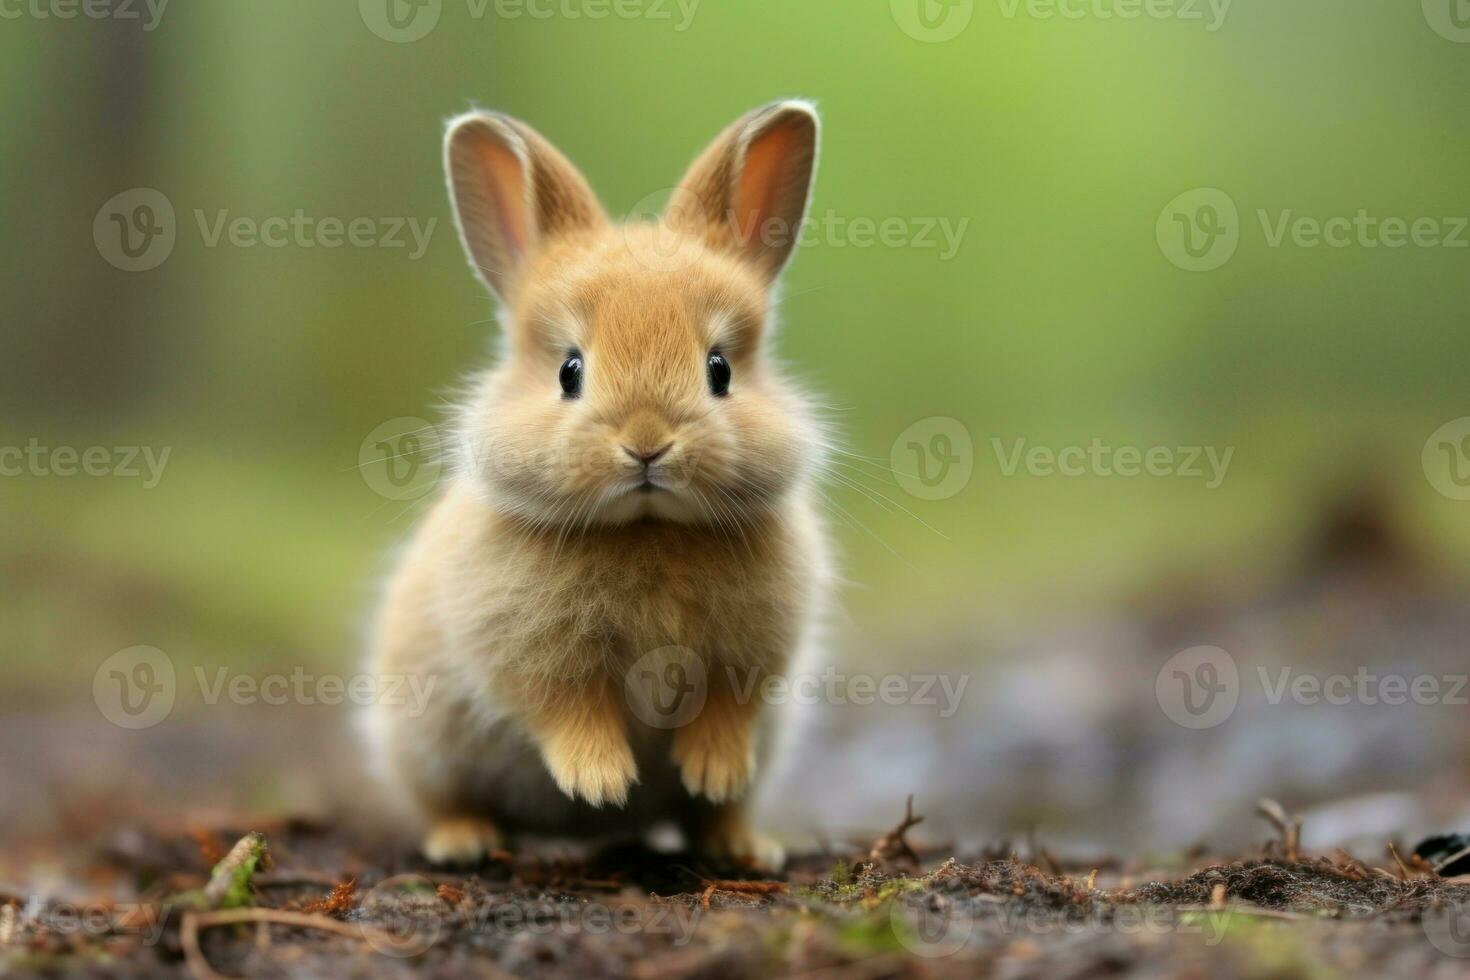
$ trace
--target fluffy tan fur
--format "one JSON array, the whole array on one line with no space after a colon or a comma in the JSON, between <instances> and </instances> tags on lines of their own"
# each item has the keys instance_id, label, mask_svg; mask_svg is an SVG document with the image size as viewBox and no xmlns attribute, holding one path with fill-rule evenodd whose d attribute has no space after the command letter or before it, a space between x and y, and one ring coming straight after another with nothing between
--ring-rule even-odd
<instances>
[{"instance_id":1,"label":"fluffy tan fur","mask_svg":"<svg viewBox=\"0 0 1470 980\"><path fill-rule=\"evenodd\" d=\"M370 714L371 747L392 791L409 799L427 830L424 849L435 861L471 860L516 832L593 837L639 834L666 820L681 824L694 847L779 864L779 848L752 830L745 816L747 796L775 733L748 679L783 673L810 643L831 576L826 542L812 499L824 443L804 398L782 379L768 355L770 291L795 242L815 164L818 121L805 102L767 105L738 120L695 162L661 221L613 226L575 168L524 122L480 112L450 122L445 159L461 237L472 264L504 301L505 351L460 414L453 479L415 534L389 584L372 645L375 672L436 677L427 711L381 703ZM625 678L642 655L671 646L687 648L704 667L704 707L684 725L667 732L641 722L625 699ZM734 371L728 395L711 391L706 366L712 350L724 354ZM584 388L569 399L557 377L572 350L584 360Z\"/></svg>"}]
</instances>

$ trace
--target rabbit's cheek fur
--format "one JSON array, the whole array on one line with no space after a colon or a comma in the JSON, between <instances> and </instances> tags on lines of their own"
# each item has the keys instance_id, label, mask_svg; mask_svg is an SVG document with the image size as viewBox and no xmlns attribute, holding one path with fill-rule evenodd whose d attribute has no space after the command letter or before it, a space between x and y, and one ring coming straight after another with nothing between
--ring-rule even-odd
<instances>
[{"instance_id":1,"label":"rabbit's cheek fur","mask_svg":"<svg viewBox=\"0 0 1470 980\"><path fill-rule=\"evenodd\" d=\"M481 396L464 410L459 439L460 471L478 487L485 501L508 513L551 526L619 525L649 517L687 524L737 522L768 513L790 489L808 475L821 454L821 438L799 396L787 395L754 365L732 395L717 399L701 389L685 400L660 399L654 381L645 382L628 401L636 407L624 412L594 391L581 401L562 401L548 394L542 377L539 392L507 370L495 371L483 382ZM623 447L669 447L646 471ZM702 361L694 345L686 373L696 373Z\"/></svg>"}]
</instances>

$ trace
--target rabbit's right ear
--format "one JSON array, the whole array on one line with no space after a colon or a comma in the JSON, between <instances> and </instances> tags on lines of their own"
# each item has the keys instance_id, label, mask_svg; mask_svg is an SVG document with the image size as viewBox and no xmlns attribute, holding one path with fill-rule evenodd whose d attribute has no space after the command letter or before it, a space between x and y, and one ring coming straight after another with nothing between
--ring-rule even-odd
<instances>
[{"instance_id":1,"label":"rabbit's right ear","mask_svg":"<svg viewBox=\"0 0 1470 980\"><path fill-rule=\"evenodd\" d=\"M688 170L663 216L669 223L703 237L711 246L734 252L760 271L769 282L777 278L799 240L809 199L817 157L819 122L814 105L802 100L786 100L765 105L743 116L721 134Z\"/></svg>"},{"instance_id":2,"label":"rabbit's right ear","mask_svg":"<svg viewBox=\"0 0 1470 980\"><path fill-rule=\"evenodd\" d=\"M607 225L606 214L583 176L558 150L525 123L499 113L472 112L450 120L445 136L445 167L458 230L470 263L492 290L507 302L513 295L526 259L542 244L558 234Z\"/></svg>"}]
</instances>

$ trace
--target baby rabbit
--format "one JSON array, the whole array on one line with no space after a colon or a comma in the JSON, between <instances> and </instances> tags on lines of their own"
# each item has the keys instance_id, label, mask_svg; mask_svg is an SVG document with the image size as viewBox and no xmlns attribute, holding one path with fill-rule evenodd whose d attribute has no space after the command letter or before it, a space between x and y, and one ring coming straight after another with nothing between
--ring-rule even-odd
<instances>
[{"instance_id":1,"label":"baby rabbit","mask_svg":"<svg viewBox=\"0 0 1470 980\"><path fill-rule=\"evenodd\" d=\"M501 353L458 416L454 473L406 549L388 585L373 640L373 672L437 678L426 710L378 704L367 719L372 752L393 794L406 798L423 822L425 855L435 862L472 862L516 833L600 840L641 835L670 822L704 855L777 868L783 852L748 822L745 803L775 731L760 702L763 684L809 648L830 578L828 548L814 502L824 442L807 401L783 379L770 359L772 289L799 236L817 155L818 119L809 103L784 100L736 120L693 164L658 221L614 226L577 169L527 124L498 113L473 112L451 120L444 145L447 176L460 236L471 264L504 307ZM636 694L647 679L676 687L653 692L693 700L671 725Z\"/></svg>"}]
</instances>

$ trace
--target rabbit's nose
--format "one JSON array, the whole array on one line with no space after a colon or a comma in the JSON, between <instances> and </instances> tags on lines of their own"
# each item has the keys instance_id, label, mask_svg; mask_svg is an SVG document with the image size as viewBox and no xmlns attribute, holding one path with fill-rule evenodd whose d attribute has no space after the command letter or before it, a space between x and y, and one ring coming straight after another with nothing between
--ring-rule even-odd
<instances>
[{"instance_id":1,"label":"rabbit's nose","mask_svg":"<svg viewBox=\"0 0 1470 980\"><path fill-rule=\"evenodd\" d=\"M650 466L669 451L674 443L669 442L656 449L648 450L627 446L622 446L625 453L644 466Z\"/></svg>"},{"instance_id":2,"label":"rabbit's nose","mask_svg":"<svg viewBox=\"0 0 1470 980\"><path fill-rule=\"evenodd\" d=\"M674 445L675 435L660 414L649 410L641 410L629 418L618 435L617 443L629 457L642 466L647 467L669 452Z\"/></svg>"}]
</instances>

